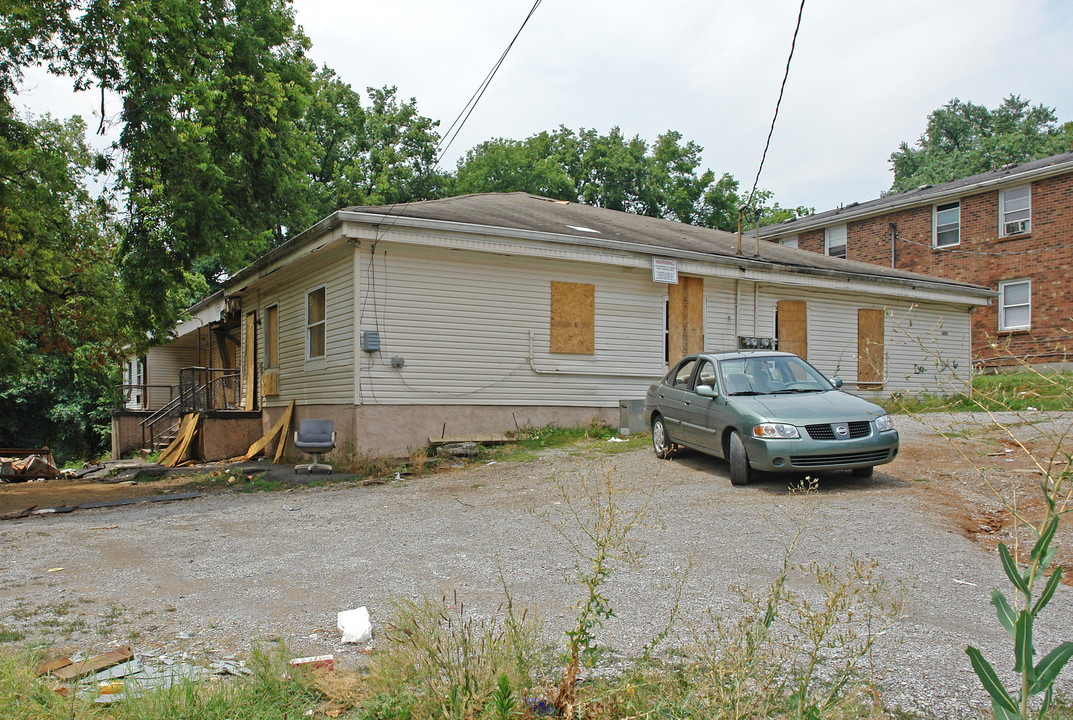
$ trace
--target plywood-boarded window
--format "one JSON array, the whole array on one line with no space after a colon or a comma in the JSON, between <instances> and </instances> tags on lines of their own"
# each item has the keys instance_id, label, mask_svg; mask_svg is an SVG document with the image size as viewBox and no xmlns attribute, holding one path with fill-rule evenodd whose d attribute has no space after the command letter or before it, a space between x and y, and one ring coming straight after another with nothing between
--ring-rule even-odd
<instances>
[{"instance_id":1,"label":"plywood-boarded window","mask_svg":"<svg viewBox=\"0 0 1073 720\"><path fill-rule=\"evenodd\" d=\"M595 354L595 285L587 284L551 281L550 352L555 353L586 354Z\"/></svg>"},{"instance_id":2,"label":"plywood-boarded window","mask_svg":"<svg viewBox=\"0 0 1073 720\"><path fill-rule=\"evenodd\" d=\"M667 330L667 359L669 364L673 364L686 355L703 351L704 340L703 327L704 317L703 278L679 276L679 284L668 285Z\"/></svg>"},{"instance_id":3,"label":"plywood-boarded window","mask_svg":"<svg viewBox=\"0 0 1073 720\"><path fill-rule=\"evenodd\" d=\"M776 335L779 350L796 354L801 357L807 359L807 305L805 301L795 300L779 300L776 307Z\"/></svg>"},{"instance_id":4,"label":"plywood-boarded window","mask_svg":"<svg viewBox=\"0 0 1073 720\"><path fill-rule=\"evenodd\" d=\"M279 366L278 305L272 305L265 310L265 323L266 367L275 368Z\"/></svg>"},{"instance_id":5,"label":"plywood-boarded window","mask_svg":"<svg viewBox=\"0 0 1073 720\"><path fill-rule=\"evenodd\" d=\"M244 374L245 387L244 400L244 410L255 410L256 386L255 370L256 366L256 346L255 313L246 314L245 323L245 351Z\"/></svg>"},{"instance_id":6,"label":"plywood-boarded window","mask_svg":"<svg viewBox=\"0 0 1073 720\"><path fill-rule=\"evenodd\" d=\"M883 384L884 374L884 311L880 309L870 309L860 308L858 312L858 362L857 383L859 389L873 389Z\"/></svg>"}]
</instances>

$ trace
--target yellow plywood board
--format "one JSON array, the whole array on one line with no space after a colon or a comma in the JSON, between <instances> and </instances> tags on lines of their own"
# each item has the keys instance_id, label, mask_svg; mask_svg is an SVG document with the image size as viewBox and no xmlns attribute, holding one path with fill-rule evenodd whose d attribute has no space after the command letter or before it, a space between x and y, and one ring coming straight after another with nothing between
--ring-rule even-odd
<instances>
[{"instance_id":1,"label":"yellow plywood board","mask_svg":"<svg viewBox=\"0 0 1073 720\"><path fill-rule=\"evenodd\" d=\"M550 353L593 354L595 350L595 286L591 284L574 283L551 281Z\"/></svg>"},{"instance_id":2,"label":"yellow plywood board","mask_svg":"<svg viewBox=\"0 0 1073 720\"><path fill-rule=\"evenodd\" d=\"M858 362L857 383L862 384L873 385L882 383L884 375L884 310L861 308L858 311Z\"/></svg>"},{"instance_id":3,"label":"yellow plywood board","mask_svg":"<svg viewBox=\"0 0 1073 720\"><path fill-rule=\"evenodd\" d=\"M805 301L795 300L780 300L777 304L777 311L778 325L777 330L778 350L793 353L807 360L807 305Z\"/></svg>"},{"instance_id":4,"label":"yellow plywood board","mask_svg":"<svg viewBox=\"0 0 1073 720\"><path fill-rule=\"evenodd\" d=\"M245 383L244 408L249 411L255 409L255 401L256 337L255 314L247 313L245 324L245 353L244 376Z\"/></svg>"},{"instance_id":5,"label":"yellow plywood board","mask_svg":"<svg viewBox=\"0 0 1073 720\"><path fill-rule=\"evenodd\" d=\"M673 364L686 355L703 350L703 278L679 276L679 283L668 285L668 345L669 363Z\"/></svg>"},{"instance_id":6,"label":"yellow plywood board","mask_svg":"<svg viewBox=\"0 0 1073 720\"><path fill-rule=\"evenodd\" d=\"M269 445L272 440L282 431L289 432L292 417L295 403L292 399L283 415L271 429L263 436L249 447L245 455L236 459L240 461L249 461ZM282 456L281 448L285 445L286 439L281 439L276 455L277 459Z\"/></svg>"}]
</instances>

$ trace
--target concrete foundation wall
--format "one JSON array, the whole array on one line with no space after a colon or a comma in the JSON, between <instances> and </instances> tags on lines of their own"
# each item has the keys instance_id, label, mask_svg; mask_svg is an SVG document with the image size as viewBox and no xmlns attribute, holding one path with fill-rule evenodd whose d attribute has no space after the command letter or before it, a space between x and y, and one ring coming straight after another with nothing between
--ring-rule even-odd
<instances>
[{"instance_id":1,"label":"concrete foundation wall","mask_svg":"<svg viewBox=\"0 0 1073 720\"><path fill-rule=\"evenodd\" d=\"M207 413L202 416L197 441L199 458L208 461L223 460L243 455L252 444L263 434L261 416L260 412Z\"/></svg>"},{"instance_id":2,"label":"concrete foundation wall","mask_svg":"<svg viewBox=\"0 0 1073 720\"><path fill-rule=\"evenodd\" d=\"M333 420L337 437L335 457L351 448L356 453L377 456L405 456L415 449L427 447L429 436L500 433L551 424L574 426L591 422L594 418L617 427L619 408L530 406L423 406L391 405L372 406L310 405L295 408L291 439L303 418L324 418ZM267 431L282 415L284 408L268 408L264 412L261 431ZM300 454L289 445L286 455L293 458Z\"/></svg>"},{"instance_id":3,"label":"concrete foundation wall","mask_svg":"<svg viewBox=\"0 0 1073 720\"><path fill-rule=\"evenodd\" d=\"M152 411L142 411L121 409L113 411L111 419L111 452L113 460L121 459L124 454L132 452L142 447L142 430L139 424L145 419L152 415Z\"/></svg>"}]
</instances>

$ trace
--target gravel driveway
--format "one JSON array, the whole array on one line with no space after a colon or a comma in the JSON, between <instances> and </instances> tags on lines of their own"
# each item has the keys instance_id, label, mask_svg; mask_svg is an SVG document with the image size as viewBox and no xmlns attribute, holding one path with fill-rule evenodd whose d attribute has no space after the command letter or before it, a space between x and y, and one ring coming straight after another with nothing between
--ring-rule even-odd
<instances>
[{"instance_id":1,"label":"gravel driveway","mask_svg":"<svg viewBox=\"0 0 1073 720\"><path fill-rule=\"evenodd\" d=\"M1012 647L989 605L991 588L1007 586L997 558L958 530L928 503L912 460L914 448L943 442L912 421L899 419L904 453L866 482L835 474L822 479L817 495L790 495L785 479L767 478L747 487L731 487L724 462L694 454L658 462L648 450L606 457L597 452L547 451L534 461L478 465L377 486L335 486L274 493L222 493L188 501L88 511L10 521L0 527L0 625L24 633L23 645L40 642L64 650L102 651L106 645L130 641L137 650L211 657L246 652L257 639L284 639L295 654L335 653L338 658L358 659L367 648L339 645L335 621L337 611L368 605L378 631L392 599L456 591L471 611L492 613L503 598L499 567L518 605L536 606L551 640L561 639L580 591L564 582L573 573L575 557L541 516L562 513L555 480L569 485L585 473L610 473L633 498L654 486L652 518L661 522L641 533L648 551L640 566L617 569L607 588L617 616L605 624L600 640L621 653L634 653L661 628L674 601L665 581L695 551L695 565L685 589L679 628L698 627L708 607L735 613L731 583L767 584L778 571L785 544L808 512L813 513L795 559L846 564L848 556L877 559L881 575L908 592L906 615L880 640L877 654L885 701L908 711L929 711L943 718L989 705L968 664L963 648L972 642L1003 669L1012 663ZM1037 630L1036 645L1045 652L1061 640L1073 612L1073 588L1062 585ZM1069 693L1071 670L1065 670L1059 685Z\"/></svg>"}]
</instances>

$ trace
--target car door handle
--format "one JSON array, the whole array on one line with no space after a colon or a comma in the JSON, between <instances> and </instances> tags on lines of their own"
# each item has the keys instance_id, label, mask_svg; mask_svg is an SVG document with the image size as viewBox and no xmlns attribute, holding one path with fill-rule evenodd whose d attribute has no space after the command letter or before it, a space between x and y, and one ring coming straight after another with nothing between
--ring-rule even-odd
<instances>
[{"instance_id":1,"label":"car door handle","mask_svg":"<svg viewBox=\"0 0 1073 720\"><path fill-rule=\"evenodd\" d=\"M684 404L688 406L689 405L691 404L690 401L686 400L685 402L684 400Z\"/></svg>"}]
</instances>

